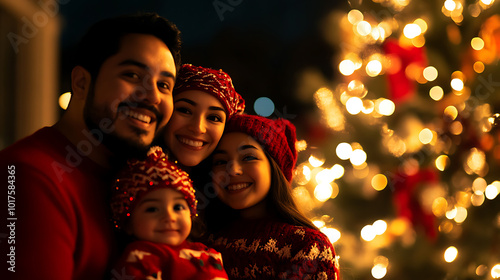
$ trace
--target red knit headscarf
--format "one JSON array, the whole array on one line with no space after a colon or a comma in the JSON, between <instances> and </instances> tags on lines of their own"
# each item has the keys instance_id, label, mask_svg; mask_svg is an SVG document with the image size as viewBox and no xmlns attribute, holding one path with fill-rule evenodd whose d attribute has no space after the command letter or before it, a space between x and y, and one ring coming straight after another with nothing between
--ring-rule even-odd
<instances>
[{"instance_id":1,"label":"red knit headscarf","mask_svg":"<svg viewBox=\"0 0 500 280\"><path fill-rule=\"evenodd\" d=\"M183 64L179 70L173 92L174 96L175 95L188 90L198 90L209 93L218 99L224 107L227 114L227 119L236 114L242 114L245 108L245 101L235 90L229 75L221 70L216 70L188 64Z\"/></svg>"},{"instance_id":2,"label":"red knit headscarf","mask_svg":"<svg viewBox=\"0 0 500 280\"><path fill-rule=\"evenodd\" d=\"M282 172L288 181L291 182L294 168L297 160L296 141L296 129L294 125L287 120L279 118L274 120L255 115L236 115L226 123L225 132L242 132L251 136L262 145L265 150L267 151L280 167Z\"/></svg>"},{"instance_id":3,"label":"red knit headscarf","mask_svg":"<svg viewBox=\"0 0 500 280\"><path fill-rule=\"evenodd\" d=\"M130 215L136 204L143 196L151 191L162 188L171 188L182 193L188 204L192 216L196 215L197 201L195 197L195 192L191 180L186 172L182 170L169 160L160 147L151 147L147 154L146 160L138 160L134 159L127 162L127 167L120 172L114 184L113 195L111 201L112 217L115 227L119 228L123 227L125 221Z\"/></svg>"}]
</instances>

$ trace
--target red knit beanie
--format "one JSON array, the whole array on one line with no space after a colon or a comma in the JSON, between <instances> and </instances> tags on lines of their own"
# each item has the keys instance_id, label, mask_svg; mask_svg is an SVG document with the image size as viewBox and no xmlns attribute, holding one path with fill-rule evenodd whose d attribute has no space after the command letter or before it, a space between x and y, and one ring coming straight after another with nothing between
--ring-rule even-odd
<instances>
[{"instance_id":1,"label":"red knit beanie","mask_svg":"<svg viewBox=\"0 0 500 280\"><path fill-rule=\"evenodd\" d=\"M183 64L179 70L173 92L174 96L175 95L188 90L198 90L206 92L212 95L218 99L224 107L228 116L227 119L236 114L242 114L245 108L245 101L235 90L230 76L221 70L216 70L188 64Z\"/></svg>"},{"instance_id":2,"label":"red knit beanie","mask_svg":"<svg viewBox=\"0 0 500 280\"><path fill-rule=\"evenodd\" d=\"M255 115L248 115L235 115L226 123L225 132L242 132L251 136L262 145L265 150L267 151L280 167L282 172L288 181L291 182L294 168L297 160L297 153L295 145L296 141L296 127L287 120L279 118L274 120Z\"/></svg>"},{"instance_id":3,"label":"red knit beanie","mask_svg":"<svg viewBox=\"0 0 500 280\"><path fill-rule=\"evenodd\" d=\"M126 167L119 173L114 185L113 194L111 200L112 218L116 228L122 228L125 220L129 217L136 204L143 196L151 191L162 188L171 188L178 191L183 194L189 206L192 217L196 214L197 201L195 197L195 191L188 174L177 167L173 162L169 161L167 157L160 147L151 147L147 154L146 160L129 160Z\"/></svg>"}]
</instances>

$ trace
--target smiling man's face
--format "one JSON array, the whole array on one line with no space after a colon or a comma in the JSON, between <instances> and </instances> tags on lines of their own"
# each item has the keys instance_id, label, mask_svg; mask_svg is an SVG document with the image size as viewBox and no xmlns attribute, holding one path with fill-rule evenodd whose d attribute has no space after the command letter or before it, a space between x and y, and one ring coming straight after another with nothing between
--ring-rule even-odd
<instances>
[{"instance_id":1,"label":"smiling man's face","mask_svg":"<svg viewBox=\"0 0 500 280\"><path fill-rule=\"evenodd\" d=\"M132 148L144 150L151 144L157 131L167 123L173 112L172 90L175 82L176 69L173 57L166 44L153 35L141 34L128 34L123 37L119 51L114 55L105 60L87 97L84 113L85 121L89 129L102 128L102 123L106 122L107 131L102 131L104 135L103 142L107 148L114 152L125 152L117 149Z\"/></svg>"}]
</instances>

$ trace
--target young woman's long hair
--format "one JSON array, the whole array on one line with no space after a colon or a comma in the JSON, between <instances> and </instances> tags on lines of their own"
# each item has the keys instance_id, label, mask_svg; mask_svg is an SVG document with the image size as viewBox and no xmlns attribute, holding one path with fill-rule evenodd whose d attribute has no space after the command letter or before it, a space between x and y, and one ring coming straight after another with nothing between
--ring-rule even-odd
<instances>
[{"instance_id":1,"label":"young woman's long hair","mask_svg":"<svg viewBox=\"0 0 500 280\"><path fill-rule=\"evenodd\" d=\"M297 226L302 226L317 230L318 229L298 208L293 197L291 186L283 174L279 166L269 154L265 152L271 166L271 187L267 197L268 209L275 210L279 218L283 219L283 221Z\"/></svg>"}]
</instances>

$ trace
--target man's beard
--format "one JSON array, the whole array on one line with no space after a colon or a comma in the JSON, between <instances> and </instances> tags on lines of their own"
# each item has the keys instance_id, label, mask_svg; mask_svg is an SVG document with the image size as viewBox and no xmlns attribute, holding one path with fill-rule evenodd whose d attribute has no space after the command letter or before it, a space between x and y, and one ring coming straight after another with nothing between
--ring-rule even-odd
<instances>
[{"instance_id":1,"label":"man's beard","mask_svg":"<svg viewBox=\"0 0 500 280\"><path fill-rule=\"evenodd\" d=\"M84 121L90 131L99 131L102 135L102 139L101 143L110 151L112 152L114 157L118 160L137 157L143 157L146 153L150 145L134 139L132 138L126 138L121 136L116 133L116 127L113 127L119 116L117 111L113 120L112 118L113 114L110 109L108 113L100 116L96 113L99 111L94 108L94 100L95 94L94 85L91 85L84 108ZM99 123L106 119L107 117L107 123L110 123L112 128L110 132L109 128L105 131L101 130ZM139 136L147 133L148 132L135 127L131 127L135 134Z\"/></svg>"}]
</instances>

